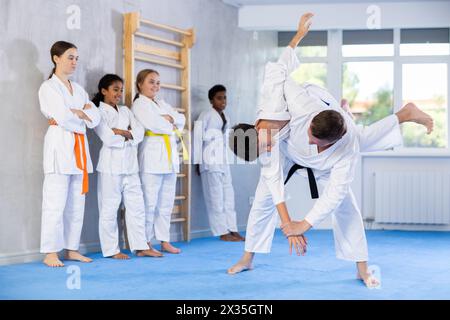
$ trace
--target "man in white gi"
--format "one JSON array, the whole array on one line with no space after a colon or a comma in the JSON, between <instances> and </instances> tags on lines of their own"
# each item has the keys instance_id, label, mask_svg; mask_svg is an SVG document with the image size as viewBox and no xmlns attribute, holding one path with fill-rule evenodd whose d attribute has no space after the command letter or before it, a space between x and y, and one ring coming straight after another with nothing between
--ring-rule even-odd
<instances>
[{"instance_id":1,"label":"man in white gi","mask_svg":"<svg viewBox=\"0 0 450 320\"><path fill-rule=\"evenodd\" d=\"M245 253L239 262L228 270L231 275L252 268L252 261L255 253L269 253L273 236L278 220L275 209L277 209L281 219L283 232L288 236L290 247L294 246L298 254L305 253L307 242L303 235L310 228L319 224L332 213L336 253L338 258L357 262L358 275L368 287L379 286L379 281L369 274L367 263L368 258L367 245L362 218L350 185L353 179L355 166L360 150L365 152L389 149L402 143L399 124L405 122L415 122L426 126L429 134L434 126L431 117L421 111L413 104L408 104L397 113L367 127L356 126L350 116L327 91L317 86L309 84L300 85L289 76L299 65L294 49L308 32L311 22L312 14L304 14L301 19L297 33L283 53L277 63L267 63L261 102L255 127L247 125L238 125L230 138L233 152L247 160L253 160L259 154L263 155L263 166L253 205L249 217L246 236ZM297 169L303 169L301 175L308 175L312 197L318 199L303 221L291 223L285 203L284 192L284 184ZM245 130L247 136L257 130L257 139L249 139L242 150L237 142ZM319 199L315 179L325 182L325 187Z\"/></svg>"}]
</instances>

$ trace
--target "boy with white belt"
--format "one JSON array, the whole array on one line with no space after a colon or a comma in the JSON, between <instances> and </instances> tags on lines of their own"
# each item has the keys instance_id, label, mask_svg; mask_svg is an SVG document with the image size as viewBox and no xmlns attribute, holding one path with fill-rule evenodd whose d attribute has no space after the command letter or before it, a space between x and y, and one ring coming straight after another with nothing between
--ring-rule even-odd
<instances>
[{"instance_id":1,"label":"boy with white belt","mask_svg":"<svg viewBox=\"0 0 450 320\"><path fill-rule=\"evenodd\" d=\"M211 229L214 236L220 236L220 240L225 241L244 241L245 239L238 233L235 206L234 192L231 174L226 155L228 139L226 133L229 126L229 120L224 111L227 105L227 101L226 88L222 85L215 85L209 90L208 95L212 108L201 113L196 123L201 126L201 139L198 143L202 150L202 160L199 166L199 171L201 178L204 197Z\"/></svg>"}]
</instances>

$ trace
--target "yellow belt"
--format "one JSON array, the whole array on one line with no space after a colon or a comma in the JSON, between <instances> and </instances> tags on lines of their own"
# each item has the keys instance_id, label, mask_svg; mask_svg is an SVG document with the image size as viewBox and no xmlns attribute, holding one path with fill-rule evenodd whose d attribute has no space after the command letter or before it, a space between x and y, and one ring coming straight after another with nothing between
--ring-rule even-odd
<instances>
[{"instance_id":1,"label":"yellow belt","mask_svg":"<svg viewBox=\"0 0 450 320\"><path fill-rule=\"evenodd\" d=\"M172 150L170 140L170 135L168 134L161 134L155 133L150 130L146 130L145 132L145 136L160 137L162 137L164 141L168 157L169 164L171 165L172 163ZM173 130L180 140L182 145L183 158L184 162L189 160L189 156L188 151L183 139L181 132L177 129Z\"/></svg>"}]
</instances>

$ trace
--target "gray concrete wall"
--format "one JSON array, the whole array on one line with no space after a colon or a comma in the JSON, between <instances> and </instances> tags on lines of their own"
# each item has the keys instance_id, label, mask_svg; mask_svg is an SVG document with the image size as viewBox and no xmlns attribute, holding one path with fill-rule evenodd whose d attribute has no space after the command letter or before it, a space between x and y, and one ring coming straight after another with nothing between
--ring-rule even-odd
<instances>
[{"instance_id":1,"label":"gray concrete wall","mask_svg":"<svg viewBox=\"0 0 450 320\"><path fill-rule=\"evenodd\" d=\"M80 57L79 67L73 79L82 85L90 94L94 93L98 81L103 74L112 72L122 75L122 16L124 12L141 11L143 17L162 23L185 28L196 28L197 42L192 50L191 78L192 82L192 115L194 120L202 110L209 107L207 91L213 84L222 83L229 89L229 104L228 113L233 123L239 121L254 121L258 88L261 81L263 64L267 59L275 57L276 34L272 32L258 32L257 37L251 32L240 30L237 26L238 10L224 4L219 0L58 0L0 0L0 98L2 102L1 131L3 149L0 185L0 264L28 261L40 258L39 250L43 172L42 167L43 138L48 126L39 109L37 91L43 80L47 78L52 66L49 55L50 46L57 40L71 41L78 46ZM245 226L249 208L249 197L253 195L259 171L255 165L249 166L236 165L232 167L240 227ZM98 250L98 216L96 188L96 174L90 175L91 191L87 197L85 219L82 236L82 250ZM194 175L192 182L192 233L194 237L210 235L199 177ZM67 8L74 4L81 8L81 29L72 30L67 29ZM98 138L91 132L89 136L94 165L97 161L100 144ZM163 82L174 82L177 77L161 68ZM174 93L166 92L168 100L176 104ZM173 228L174 239L179 237L179 230Z\"/></svg>"}]
</instances>

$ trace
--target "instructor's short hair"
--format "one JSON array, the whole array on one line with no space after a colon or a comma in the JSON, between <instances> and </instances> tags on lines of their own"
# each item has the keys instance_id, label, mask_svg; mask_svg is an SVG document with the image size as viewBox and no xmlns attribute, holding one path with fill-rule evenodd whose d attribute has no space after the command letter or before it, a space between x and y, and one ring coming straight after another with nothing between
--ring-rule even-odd
<instances>
[{"instance_id":1,"label":"instructor's short hair","mask_svg":"<svg viewBox=\"0 0 450 320\"><path fill-rule=\"evenodd\" d=\"M321 112L312 119L311 126L311 132L313 136L319 139L323 139L332 142L339 140L345 134L347 129L345 121L343 117L339 112L332 110L326 110Z\"/></svg>"},{"instance_id":2,"label":"instructor's short hair","mask_svg":"<svg viewBox=\"0 0 450 320\"><path fill-rule=\"evenodd\" d=\"M257 132L254 125L243 123L241 123L234 126L231 130L229 137L229 146L235 155L240 158L246 161L251 162L255 160L258 156L258 143Z\"/></svg>"}]
</instances>

